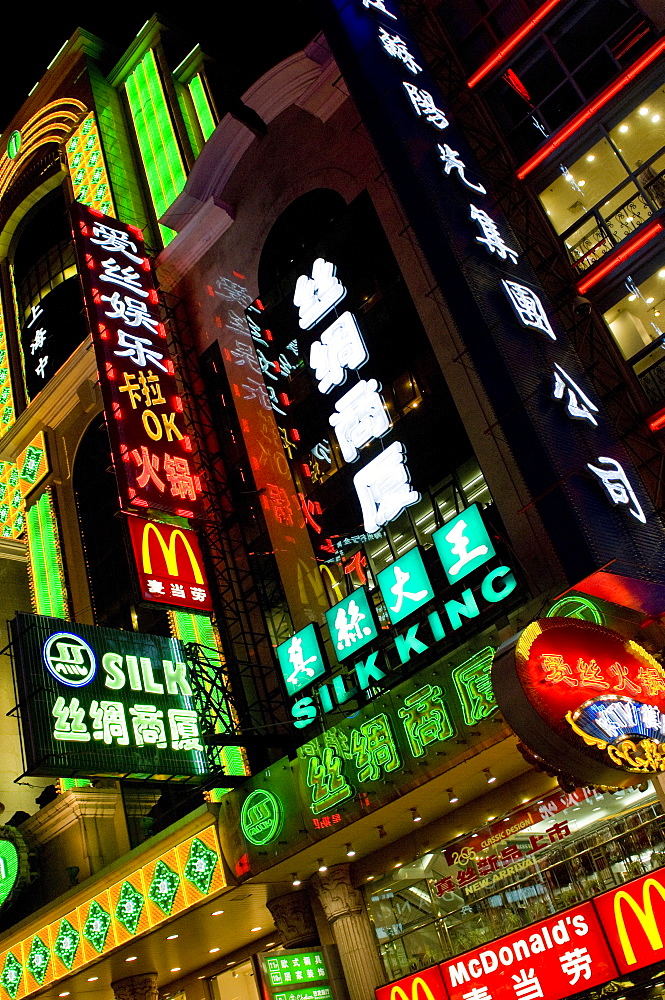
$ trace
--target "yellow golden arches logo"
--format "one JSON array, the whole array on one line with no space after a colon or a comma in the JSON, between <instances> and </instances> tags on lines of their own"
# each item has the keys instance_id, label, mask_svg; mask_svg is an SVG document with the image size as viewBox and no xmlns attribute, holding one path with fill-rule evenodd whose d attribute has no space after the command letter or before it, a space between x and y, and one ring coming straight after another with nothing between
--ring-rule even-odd
<instances>
[{"instance_id":1,"label":"yellow golden arches logo","mask_svg":"<svg viewBox=\"0 0 665 1000\"><path fill-rule=\"evenodd\" d=\"M659 894L661 899L665 901L665 887L654 878L648 878L644 883L642 889L642 907L624 890L619 890L614 899L614 917L619 937L627 964L635 964L637 960L633 946L625 925L625 912L621 906L625 902L636 917L648 940L651 948L655 951L663 948L662 936L654 915L651 891L655 889Z\"/></svg>"},{"instance_id":2,"label":"yellow golden arches logo","mask_svg":"<svg viewBox=\"0 0 665 1000\"><path fill-rule=\"evenodd\" d=\"M178 577L178 554L176 548L178 538L182 543L188 555L196 583L203 584L204 580L198 561L187 538L181 529L172 527L168 543L164 538L158 526L150 521L144 527L142 541L142 554L143 572L148 575L153 574L150 547L150 537L154 534L159 543L165 561L168 574L173 577ZM167 530L167 526L162 526Z\"/></svg>"},{"instance_id":3,"label":"yellow golden arches logo","mask_svg":"<svg viewBox=\"0 0 665 1000\"><path fill-rule=\"evenodd\" d=\"M422 989L424 996L427 1000L435 1000L430 987L419 975L411 982L411 996L409 997L404 989L398 984L394 985L391 990L390 996L390 1000L419 1000L419 990Z\"/></svg>"}]
</instances>

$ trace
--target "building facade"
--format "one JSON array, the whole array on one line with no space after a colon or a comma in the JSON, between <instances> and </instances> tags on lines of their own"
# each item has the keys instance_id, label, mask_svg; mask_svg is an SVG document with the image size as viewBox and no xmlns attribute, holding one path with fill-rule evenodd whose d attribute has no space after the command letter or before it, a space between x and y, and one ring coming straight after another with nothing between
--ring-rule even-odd
<instances>
[{"instance_id":1,"label":"building facade","mask_svg":"<svg viewBox=\"0 0 665 1000\"><path fill-rule=\"evenodd\" d=\"M208 999L363 1000L427 995L436 1000L622 995L661 996L665 854L661 789L665 538L661 514L662 307L662 14L656 4L508 0L492 5L329 0L321 7L323 33L266 72L228 112L202 49L185 47L153 17L112 69L102 42L80 30L59 54L0 141L0 230L2 234L2 569L12 658L3 669L4 730L0 994ZM572 637L537 663L545 731L520 723L501 671L536 633ZM574 735L563 723L562 696L577 697Z\"/></svg>"}]
</instances>

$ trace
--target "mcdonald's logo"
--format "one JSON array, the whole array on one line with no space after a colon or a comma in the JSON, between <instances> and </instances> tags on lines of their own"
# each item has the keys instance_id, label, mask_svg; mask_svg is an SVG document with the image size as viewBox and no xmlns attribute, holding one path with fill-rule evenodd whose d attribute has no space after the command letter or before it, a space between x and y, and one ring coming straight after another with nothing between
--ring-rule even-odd
<instances>
[{"instance_id":1,"label":"mcdonald's logo","mask_svg":"<svg viewBox=\"0 0 665 1000\"><path fill-rule=\"evenodd\" d=\"M153 573L151 550L151 537L156 539L165 562L168 576L177 578L181 575L178 560L177 542L180 541L187 555L192 572L196 583L204 583L204 578L198 560L193 551L192 545L181 528L150 522L144 522L141 547L142 569L147 576ZM167 542L164 536L170 529L170 535ZM187 530L188 535L193 534Z\"/></svg>"},{"instance_id":2,"label":"mcdonald's logo","mask_svg":"<svg viewBox=\"0 0 665 1000\"><path fill-rule=\"evenodd\" d=\"M623 888L602 895L593 901L608 937L618 965L622 972L629 972L652 963L662 956L657 954L665 948L662 929L665 923L665 885L658 877L659 873L639 879ZM660 898L660 913L654 911L654 903Z\"/></svg>"},{"instance_id":3,"label":"mcdonald's logo","mask_svg":"<svg viewBox=\"0 0 665 1000\"><path fill-rule=\"evenodd\" d=\"M189 529L131 516L128 521L136 568L143 599L147 601L203 611L212 611L212 602L204 568L202 553L195 532Z\"/></svg>"},{"instance_id":4,"label":"mcdonald's logo","mask_svg":"<svg viewBox=\"0 0 665 1000\"><path fill-rule=\"evenodd\" d=\"M433 993L429 986L421 976L417 976L411 981L410 997L407 993L399 984L395 984L391 989L390 996L390 1000L421 1000L421 989L424 1000L435 1000Z\"/></svg>"},{"instance_id":5,"label":"mcdonald's logo","mask_svg":"<svg viewBox=\"0 0 665 1000\"><path fill-rule=\"evenodd\" d=\"M439 967L435 966L389 985L376 989L376 1000L444 1000L447 996L441 975Z\"/></svg>"}]
</instances>

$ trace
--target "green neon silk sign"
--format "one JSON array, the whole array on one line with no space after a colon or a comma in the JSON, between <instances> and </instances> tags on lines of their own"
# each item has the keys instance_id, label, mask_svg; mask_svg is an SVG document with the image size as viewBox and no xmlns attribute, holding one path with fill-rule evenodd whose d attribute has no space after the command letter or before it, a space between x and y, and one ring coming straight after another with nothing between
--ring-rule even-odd
<instances>
[{"instance_id":1,"label":"green neon silk sign","mask_svg":"<svg viewBox=\"0 0 665 1000\"><path fill-rule=\"evenodd\" d=\"M343 661L378 636L378 632L366 592L362 588L356 590L349 596L325 613L337 659Z\"/></svg>"},{"instance_id":2,"label":"green neon silk sign","mask_svg":"<svg viewBox=\"0 0 665 1000\"><path fill-rule=\"evenodd\" d=\"M433 540L450 584L454 584L468 575L495 555L495 549L483 522L481 511L478 504L473 504L447 523L432 535Z\"/></svg>"},{"instance_id":3,"label":"green neon silk sign","mask_svg":"<svg viewBox=\"0 0 665 1000\"><path fill-rule=\"evenodd\" d=\"M309 624L285 642L277 646L277 655L288 696L294 695L321 676L326 673L326 665L319 642L317 630L315 624Z\"/></svg>"},{"instance_id":4,"label":"green neon silk sign","mask_svg":"<svg viewBox=\"0 0 665 1000\"><path fill-rule=\"evenodd\" d=\"M274 840L280 834L284 821L284 813L281 800L274 794L266 789L255 789L245 800L241 809L240 822L242 834L248 842L256 846L263 846Z\"/></svg>"}]
</instances>

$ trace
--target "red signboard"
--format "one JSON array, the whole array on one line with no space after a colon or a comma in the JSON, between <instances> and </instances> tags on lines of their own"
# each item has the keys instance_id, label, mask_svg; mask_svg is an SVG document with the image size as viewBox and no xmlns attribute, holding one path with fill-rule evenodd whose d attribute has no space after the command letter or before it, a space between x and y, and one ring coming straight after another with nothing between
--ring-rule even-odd
<instances>
[{"instance_id":1,"label":"red signboard","mask_svg":"<svg viewBox=\"0 0 665 1000\"><path fill-rule=\"evenodd\" d=\"M625 786L634 774L655 773L665 767L665 673L661 665L641 646L610 629L591 622L555 617L532 622L522 631L514 644L506 644L495 656L492 671L492 684L500 710L525 746L553 768L585 784Z\"/></svg>"},{"instance_id":2,"label":"red signboard","mask_svg":"<svg viewBox=\"0 0 665 1000\"><path fill-rule=\"evenodd\" d=\"M594 905L601 921L621 973L627 973L665 959L665 871L660 869L650 874L604 894L594 899Z\"/></svg>"},{"instance_id":3,"label":"red signboard","mask_svg":"<svg viewBox=\"0 0 665 1000\"><path fill-rule=\"evenodd\" d=\"M201 482L192 461L192 444L183 422L183 410L158 306L158 293L140 231L75 202L74 233L89 324L95 348L101 387L122 507L131 510L155 508L189 518L201 514Z\"/></svg>"},{"instance_id":4,"label":"red signboard","mask_svg":"<svg viewBox=\"0 0 665 1000\"><path fill-rule=\"evenodd\" d=\"M440 967L434 966L393 983L379 988L375 991L377 1000L446 1000L446 993L441 974Z\"/></svg>"},{"instance_id":5,"label":"red signboard","mask_svg":"<svg viewBox=\"0 0 665 1000\"><path fill-rule=\"evenodd\" d=\"M441 965L444 983L450 1000L460 1000L472 993L474 1000L557 1000L606 982L615 976L616 969L591 903L584 903L559 915L529 926L482 947L475 949Z\"/></svg>"},{"instance_id":6,"label":"red signboard","mask_svg":"<svg viewBox=\"0 0 665 1000\"><path fill-rule=\"evenodd\" d=\"M161 604L208 612L213 611L210 589L206 577L200 545L194 531L173 525L150 521L136 517L129 517L128 522L141 593L144 600Z\"/></svg>"}]
</instances>

